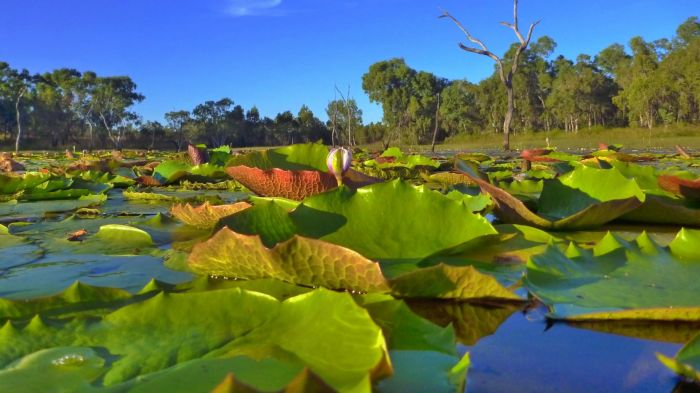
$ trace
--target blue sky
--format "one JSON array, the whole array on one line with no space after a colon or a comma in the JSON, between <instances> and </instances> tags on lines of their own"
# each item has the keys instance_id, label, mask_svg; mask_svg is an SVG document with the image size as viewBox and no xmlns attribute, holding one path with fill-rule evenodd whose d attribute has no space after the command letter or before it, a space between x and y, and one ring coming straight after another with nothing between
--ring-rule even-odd
<instances>
[{"instance_id":1,"label":"blue sky","mask_svg":"<svg viewBox=\"0 0 700 393\"><path fill-rule=\"evenodd\" d=\"M120 0L3 0L0 9L0 60L36 73L62 67L96 71L99 75L130 75L147 99L135 109L146 119L161 120L166 111L192 108L205 100L229 97L247 109L256 104L263 115L274 117L279 111L290 110L295 114L303 103L309 105L316 115L325 120L325 106L334 96L334 86L351 93L364 111L365 122L381 120L381 108L370 103L361 88L361 77L373 62L402 56L412 68L429 71L443 77L477 82L492 73L494 63L489 59L461 51L456 46L463 36L450 22L436 18L442 7L457 16L474 36L481 38L495 52L501 54L514 39L513 33L497 22L512 19L512 2L507 0ZM633 35L640 35L648 40L672 36L677 26L690 16L700 14L697 0L520 0L520 21L523 31L533 20L542 19L533 36L550 35L558 43L557 53L573 58L580 53L594 54L613 42L626 43Z\"/></svg>"}]
</instances>

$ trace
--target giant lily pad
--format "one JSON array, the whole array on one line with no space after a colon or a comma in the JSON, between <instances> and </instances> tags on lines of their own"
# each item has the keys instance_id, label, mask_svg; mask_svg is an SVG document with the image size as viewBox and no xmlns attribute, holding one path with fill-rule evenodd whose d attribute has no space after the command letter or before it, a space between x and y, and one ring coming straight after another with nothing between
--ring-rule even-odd
<instances>
[{"instance_id":1,"label":"giant lily pad","mask_svg":"<svg viewBox=\"0 0 700 393\"><path fill-rule=\"evenodd\" d=\"M693 243L680 239L670 247L660 247L643 232L632 244L609 234L591 250L581 249L571 244L565 252L554 246L550 246L545 253L529 258L525 283L527 289L550 307L552 317L576 320L621 320L630 319L700 321L700 309L697 296L700 291L700 263L693 259L683 259L688 247L697 247Z\"/></svg>"},{"instance_id":2,"label":"giant lily pad","mask_svg":"<svg viewBox=\"0 0 700 393\"><path fill-rule=\"evenodd\" d=\"M317 238L350 248L371 259L418 261L436 253L458 250L470 242L485 236L497 233L484 217L474 214L463 202L453 200L437 192L421 187L415 187L399 180L377 184L354 190L344 187L308 198L290 214L300 234L307 237Z\"/></svg>"}]
</instances>

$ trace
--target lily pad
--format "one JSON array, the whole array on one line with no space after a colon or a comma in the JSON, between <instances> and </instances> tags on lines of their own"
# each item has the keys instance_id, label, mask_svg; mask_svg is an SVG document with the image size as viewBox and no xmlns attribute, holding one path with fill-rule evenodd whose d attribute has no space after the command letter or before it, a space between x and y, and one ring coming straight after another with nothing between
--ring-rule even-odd
<instances>
[{"instance_id":1,"label":"lily pad","mask_svg":"<svg viewBox=\"0 0 700 393\"><path fill-rule=\"evenodd\" d=\"M281 197L296 200L301 200L309 196L313 195L336 188L338 184L334 176L324 172L302 170L304 171L296 171L284 170L276 168L265 170L243 166L226 167L226 172L235 180L239 182L252 191L261 196L274 197Z\"/></svg>"},{"instance_id":2,"label":"lily pad","mask_svg":"<svg viewBox=\"0 0 700 393\"><path fill-rule=\"evenodd\" d=\"M689 342L678 352L673 359L657 353L657 357L664 365L678 374L687 378L700 382L700 335L698 335Z\"/></svg>"},{"instance_id":3,"label":"lily pad","mask_svg":"<svg viewBox=\"0 0 700 393\"><path fill-rule=\"evenodd\" d=\"M280 356L283 361L307 367L334 389L344 391L370 391L370 375L386 355L385 343L380 330L373 322L365 310L356 305L349 295L320 290L280 302L269 296L236 289L176 294L160 294L147 300L123 307L96 321L77 319L58 326L49 325L37 317L24 327L16 327L8 322L0 331L0 363L10 367L0 373L0 387L8 383L27 384L46 372L44 368L34 368L20 376L9 372L15 369L11 362L41 350L43 346L60 347L73 347L77 344L92 347L100 347L120 357L113 362L96 364L105 387L130 382L134 385L147 380L134 378L170 368L205 355L211 358L234 357L236 353ZM143 350L157 345L158 351ZM179 339L172 340L174 332Z\"/></svg>"},{"instance_id":4,"label":"lily pad","mask_svg":"<svg viewBox=\"0 0 700 393\"><path fill-rule=\"evenodd\" d=\"M227 164L228 167L242 165L253 167L265 170L276 168L287 170L306 170L327 171L326 160L329 151L327 147L321 144L313 143L297 144L279 148L259 151L255 151L245 154L237 155L230 158Z\"/></svg>"},{"instance_id":5,"label":"lily pad","mask_svg":"<svg viewBox=\"0 0 700 393\"><path fill-rule=\"evenodd\" d=\"M630 319L700 321L700 308L696 297L700 290L700 264L695 260L683 260L677 250L690 246L687 242L672 248L660 247L643 232L632 244L610 234L596 244L592 250L580 249L572 244L565 252L554 246L550 246L545 253L530 258L524 282L529 291L549 306L553 318L580 320L625 320Z\"/></svg>"},{"instance_id":6,"label":"lily pad","mask_svg":"<svg viewBox=\"0 0 700 393\"><path fill-rule=\"evenodd\" d=\"M497 233L484 217L471 212L470 208L460 201L456 201L424 187L414 187L401 180L389 182L376 184L354 190L344 187L308 198L297 208L290 215L300 235L323 240L350 248L371 259L419 261L431 255L443 252L453 252L467 247L469 242Z\"/></svg>"},{"instance_id":7,"label":"lily pad","mask_svg":"<svg viewBox=\"0 0 700 393\"><path fill-rule=\"evenodd\" d=\"M188 225L200 228L206 229L215 227L218 221L222 218L251 207L250 203L244 202L240 202L232 204L222 205L212 205L207 202L199 206L195 207L188 203L183 205L179 204L172 206L170 210L171 214L181 221Z\"/></svg>"},{"instance_id":8,"label":"lily pad","mask_svg":"<svg viewBox=\"0 0 700 393\"><path fill-rule=\"evenodd\" d=\"M489 193L496 202L494 213L505 223L526 224L541 228L564 229L581 229L599 226L615 219L639 207L644 201L646 196L633 179L628 179L614 169L598 169L585 166L578 166L572 171L555 179L545 180L538 204L537 213L533 212L521 201L506 191L481 178L473 169L464 163L458 162L458 168L477 182L484 192Z\"/></svg>"},{"instance_id":9,"label":"lily pad","mask_svg":"<svg viewBox=\"0 0 700 393\"><path fill-rule=\"evenodd\" d=\"M327 288L366 292L387 291L388 287L378 264L368 260L354 251L323 241L296 236L269 249L264 246L258 236L241 235L224 227L209 240L194 247L188 261L190 268L196 272L218 276L249 279L272 278L306 286L322 286Z\"/></svg>"}]
</instances>

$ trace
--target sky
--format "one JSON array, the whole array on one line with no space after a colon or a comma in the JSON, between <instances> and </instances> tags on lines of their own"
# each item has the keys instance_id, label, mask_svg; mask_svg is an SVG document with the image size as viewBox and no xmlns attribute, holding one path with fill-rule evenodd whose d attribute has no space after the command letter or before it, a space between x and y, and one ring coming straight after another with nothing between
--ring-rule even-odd
<instances>
[{"instance_id":1,"label":"sky","mask_svg":"<svg viewBox=\"0 0 700 393\"><path fill-rule=\"evenodd\" d=\"M228 97L247 110L254 105L267 117L288 110L295 114L304 103L320 118L326 120L325 108L335 95L335 87L355 98L363 111L365 123L381 120L381 107L371 103L362 90L362 76L374 62L400 57L412 68L431 72L442 77L477 82L493 73L493 60L462 51L456 45L465 37L450 21L437 18L443 8L454 15L495 53L502 54L515 39L513 32L498 23L512 20L512 2L508 0L62 0L2 0L0 7L0 59L19 69L25 68L34 73L65 67L94 72L103 76L128 75L137 83L139 92L147 98L134 109L146 120L163 121L164 113L175 110L192 110L198 103ZM532 39L546 34L558 42L555 54L574 59L580 53L595 54L613 42L626 43L636 34L647 40L672 37L678 25L691 16L700 14L699 0L521 0L519 4L519 22L523 31L535 20L541 19Z\"/></svg>"}]
</instances>

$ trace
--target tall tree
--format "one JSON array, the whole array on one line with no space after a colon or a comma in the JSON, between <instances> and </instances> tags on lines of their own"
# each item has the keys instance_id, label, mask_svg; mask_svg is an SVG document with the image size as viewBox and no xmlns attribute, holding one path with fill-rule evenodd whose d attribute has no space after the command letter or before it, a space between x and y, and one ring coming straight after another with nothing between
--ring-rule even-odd
<instances>
[{"instance_id":1,"label":"tall tree","mask_svg":"<svg viewBox=\"0 0 700 393\"><path fill-rule=\"evenodd\" d=\"M136 91L137 85L127 76L121 76L119 77L106 77L97 79L97 85L93 93L93 98L96 112L100 119L109 139L113 144L116 149L120 149L122 145L124 135L129 123L135 121L138 117L129 109L136 103L141 102L145 97Z\"/></svg>"},{"instance_id":2,"label":"tall tree","mask_svg":"<svg viewBox=\"0 0 700 393\"><path fill-rule=\"evenodd\" d=\"M390 60L378 62L370 66L369 71L362 76L362 88L369 96L370 101L382 104L384 121L389 129L387 137L389 143L402 134L402 130L408 127L409 114L408 109L412 93L412 80L417 72L407 66L404 59L395 58Z\"/></svg>"},{"instance_id":3,"label":"tall tree","mask_svg":"<svg viewBox=\"0 0 700 393\"><path fill-rule=\"evenodd\" d=\"M8 97L14 108L14 118L16 129L15 148L15 152L19 151L20 142L22 137L22 121L23 105L26 100L27 94L32 86L32 77L27 70L18 71L12 68L6 63L0 61L0 87L3 96Z\"/></svg>"},{"instance_id":4,"label":"tall tree","mask_svg":"<svg viewBox=\"0 0 700 393\"><path fill-rule=\"evenodd\" d=\"M503 144L503 150L510 150L510 141L511 123L513 118L514 106L513 77L518 70L520 54L528 47L535 27L540 21L535 22L530 25L526 38L520 33L518 22L518 0L514 0L513 15L513 23L501 22L501 24L513 30L519 42L519 44L514 52L510 67L506 68L504 64L504 60L489 50L482 41L473 37L465 27L454 17L446 11L439 17L451 19L466 36L469 41L478 46L477 48L460 43L459 47L468 52L483 55L489 57L495 61L497 66L499 77L506 90L507 102L507 109L504 117L503 130L504 137Z\"/></svg>"}]
</instances>

